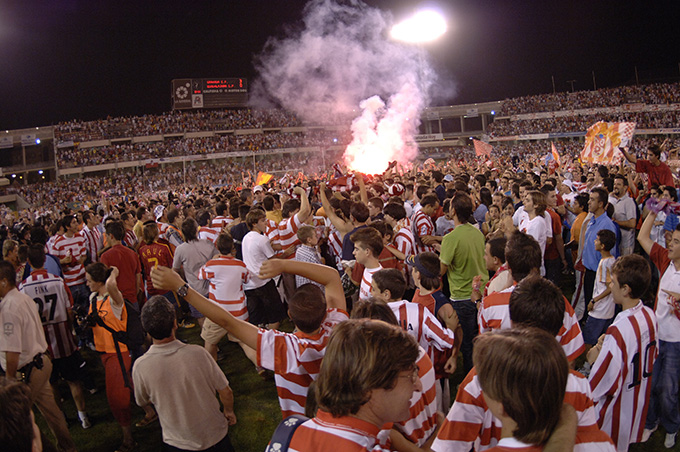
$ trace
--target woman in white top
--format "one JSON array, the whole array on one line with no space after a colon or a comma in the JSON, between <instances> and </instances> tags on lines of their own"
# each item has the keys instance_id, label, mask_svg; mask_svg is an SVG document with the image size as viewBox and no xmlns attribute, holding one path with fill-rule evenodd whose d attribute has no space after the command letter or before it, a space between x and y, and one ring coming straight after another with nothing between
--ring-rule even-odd
<instances>
[{"instance_id":1,"label":"woman in white top","mask_svg":"<svg viewBox=\"0 0 680 452\"><path fill-rule=\"evenodd\" d=\"M543 216L547 206L545 195L539 191L530 191L525 198L524 206L524 210L528 215L528 219L525 215L519 225L518 229L522 232L532 236L538 243L541 249L541 254L544 256L547 239L547 226ZM541 276L545 275L544 261L542 260L540 271Z\"/></svg>"}]
</instances>

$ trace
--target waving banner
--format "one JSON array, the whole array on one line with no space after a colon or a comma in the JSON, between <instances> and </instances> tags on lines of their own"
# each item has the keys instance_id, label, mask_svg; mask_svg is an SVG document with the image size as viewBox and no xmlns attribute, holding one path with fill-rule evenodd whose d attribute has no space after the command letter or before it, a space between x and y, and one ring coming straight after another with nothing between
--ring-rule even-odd
<instances>
[{"instance_id":1,"label":"waving banner","mask_svg":"<svg viewBox=\"0 0 680 452\"><path fill-rule=\"evenodd\" d=\"M608 165L611 164L619 164L623 156L619 149L628 147L635 131L636 123L630 122L611 123L605 122L597 122L589 128L585 138L585 145L580 157L582 162L595 163Z\"/></svg>"}]
</instances>

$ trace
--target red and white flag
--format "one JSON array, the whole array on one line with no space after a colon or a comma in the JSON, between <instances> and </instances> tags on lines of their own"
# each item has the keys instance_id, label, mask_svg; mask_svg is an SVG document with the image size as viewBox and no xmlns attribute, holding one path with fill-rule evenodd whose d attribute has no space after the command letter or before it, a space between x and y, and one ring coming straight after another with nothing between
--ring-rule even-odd
<instances>
[{"instance_id":1,"label":"red and white flag","mask_svg":"<svg viewBox=\"0 0 680 452\"><path fill-rule=\"evenodd\" d=\"M475 150L476 156L487 155L485 156L490 156L493 149L493 147L489 144L479 140L475 139L474 138L473 142Z\"/></svg>"},{"instance_id":2,"label":"red and white flag","mask_svg":"<svg viewBox=\"0 0 680 452\"><path fill-rule=\"evenodd\" d=\"M585 146L581 153L580 158L582 162L595 163L607 165L612 164L619 164L622 160L622 154L619 148L624 148L629 146L635 131L636 123L630 122L611 123L605 122L597 122L589 128L585 138Z\"/></svg>"}]
</instances>

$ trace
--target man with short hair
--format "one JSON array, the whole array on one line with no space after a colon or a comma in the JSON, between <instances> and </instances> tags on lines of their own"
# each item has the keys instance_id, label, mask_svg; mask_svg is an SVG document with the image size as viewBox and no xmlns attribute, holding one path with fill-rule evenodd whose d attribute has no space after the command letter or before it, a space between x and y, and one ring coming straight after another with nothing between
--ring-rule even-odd
<instances>
[{"instance_id":1,"label":"man with short hair","mask_svg":"<svg viewBox=\"0 0 680 452\"><path fill-rule=\"evenodd\" d=\"M441 276L446 275L448 279L452 305L458 316L463 332L461 351L463 355L464 368L467 373L472 367L472 342L478 331L477 320L477 307L471 300L473 285L473 278L478 275L482 275L480 284L485 284L488 279L488 274L483 257L485 244L483 234L468 222L473 210L472 201L466 193L456 193L450 204L450 211L455 224L455 229L445 236L442 241L440 254L441 268Z\"/></svg>"},{"instance_id":2,"label":"man with short hair","mask_svg":"<svg viewBox=\"0 0 680 452\"><path fill-rule=\"evenodd\" d=\"M119 271L117 279L118 287L126 301L139 309L142 307L137 302L144 299L143 292L141 263L137 254L129 248L123 245L122 241L125 235L125 231L122 223L118 221L112 221L107 224L105 228L105 234L110 248L101 255L100 262L110 267L117 267Z\"/></svg>"},{"instance_id":3,"label":"man with short hair","mask_svg":"<svg viewBox=\"0 0 680 452\"><path fill-rule=\"evenodd\" d=\"M441 241L441 237L436 237L434 224L431 217L436 213L440 205L436 194L427 194L422 197L420 204L422 206L413 215L412 221L413 225L414 236L416 244L416 255L425 252L434 252L435 250L433 243Z\"/></svg>"},{"instance_id":4,"label":"man with short hair","mask_svg":"<svg viewBox=\"0 0 680 452\"><path fill-rule=\"evenodd\" d=\"M646 173L648 176L648 190L654 185L665 186L667 185L674 186L672 172L668 166L660 160L662 150L660 146L653 145L649 147L647 152L648 160L639 159L634 155L629 152L630 148L622 148L621 150L624 156L627 160L635 165L636 172L641 173Z\"/></svg>"},{"instance_id":5,"label":"man with short hair","mask_svg":"<svg viewBox=\"0 0 680 452\"><path fill-rule=\"evenodd\" d=\"M54 256L58 258L62 267L64 275L64 279L72 294L75 304L82 306L87 306L89 299L89 290L85 283L85 268L83 264L87 258L87 252L85 244L85 238L81 235L77 233L78 223L76 217L72 216L66 216L61 220L65 233L57 238L54 243L52 248Z\"/></svg>"},{"instance_id":6,"label":"man with short hair","mask_svg":"<svg viewBox=\"0 0 680 452\"><path fill-rule=\"evenodd\" d=\"M228 434L228 426L237 423L233 408L234 396L225 375L206 351L199 346L184 343L176 339L177 325L174 306L163 296L155 295L150 298L142 309L141 318L143 329L153 338L153 344L144 356L137 360L132 370L135 398L138 405L143 406L153 403L159 417L164 443L174 451L194 451L209 450L217 452L229 452L233 450ZM215 397L216 391L223 406L222 412L219 403Z\"/></svg>"},{"instance_id":7,"label":"man with short hair","mask_svg":"<svg viewBox=\"0 0 680 452\"><path fill-rule=\"evenodd\" d=\"M612 220L617 223L621 231L620 255L625 256L633 253L635 242L635 231L637 215L637 207L634 200L628 195L628 181L626 177L618 173L614 179L613 193L609 198L609 202L614 205L615 211Z\"/></svg>"},{"instance_id":8,"label":"man with short hair","mask_svg":"<svg viewBox=\"0 0 680 452\"><path fill-rule=\"evenodd\" d=\"M99 258L99 253L103 247L103 238L98 228L100 222L100 218L96 212L90 211L83 211L83 221L86 223L81 232L81 233L86 239L86 248L91 262L97 262Z\"/></svg>"},{"instance_id":9,"label":"man with short hair","mask_svg":"<svg viewBox=\"0 0 680 452\"><path fill-rule=\"evenodd\" d=\"M0 266L0 323L4 331L0 335L0 365L5 372L6 378L13 381L20 376L31 389L31 402L36 404L57 439L58 445L64 451L76 451L63 414L57 405L49 380L52 369L52 363L46 353L47 344L36 304L31 298L17 290L15 282L15 270L9 262L1 261Z\"/></svg>"}]
</instances>

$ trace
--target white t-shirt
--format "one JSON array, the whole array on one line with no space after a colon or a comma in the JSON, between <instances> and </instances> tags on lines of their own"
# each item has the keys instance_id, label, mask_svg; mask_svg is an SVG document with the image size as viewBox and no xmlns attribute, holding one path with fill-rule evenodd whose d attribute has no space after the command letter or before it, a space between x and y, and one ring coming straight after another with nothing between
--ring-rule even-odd
<instances>
[{"instance_id":1,"label":"white t-shirt","mask_svg":"<svg viewBox=\"0 0 680 452\"><path fill-rule=\"evenodd\" d=\"M598 266L593 292L593 299L601 294L608 288L608 284L611 280L611 271L616 258L612 257L600 259ZM608 296L601 300L594 303L594 309L588 314L592 317L599 319L610 319L614 317L615 311L615 306L611 292Z\"/></svg>"},{"instance_id":2,"label":"white t-shirt","mask_svg":"<svg viewBox=\"0 0 680 452\"><path fill-rule=\"evenodd\" d=\"M520 223L524 219L528 219L530 215L524 211L524 206L520 206L517 210L513 215L513 222L514 226L519 228ZM553 238L552 231L552 220L549 213L545 210L543 217L546 223L547 238Z\"/></svg>"},{"instance_id":3,"label":"white t-shirt","mask_svg":"<svg viewBox=\"0 0 680 452\"><path fill-rule=\"evenodd\" d=\"M541 276L545 275L544 261L544 257L547 239L547 231L551 229L547 227L546 223L543 217L537 216L530 220L528 214L521 221L518 228L521 232L525 233L533 237L539 244L541 251L541 258L542 256L540 272Z\"/></svg>"},{"instance_id":4,"label":"white t-shirt","mask_svg":"<svg viewBox=\"0 0 680 452\"><path fill-rule=\"evenodd\" d=\"M243 239L242 244L242 250L243 260L251 276L248 282L244 283L244 290L251 290L261 287L267 283L270 279L263 280L258 277L262 263L275 255L274 251L267 236L251 230Z\"/></svg>"}]
</instances>

